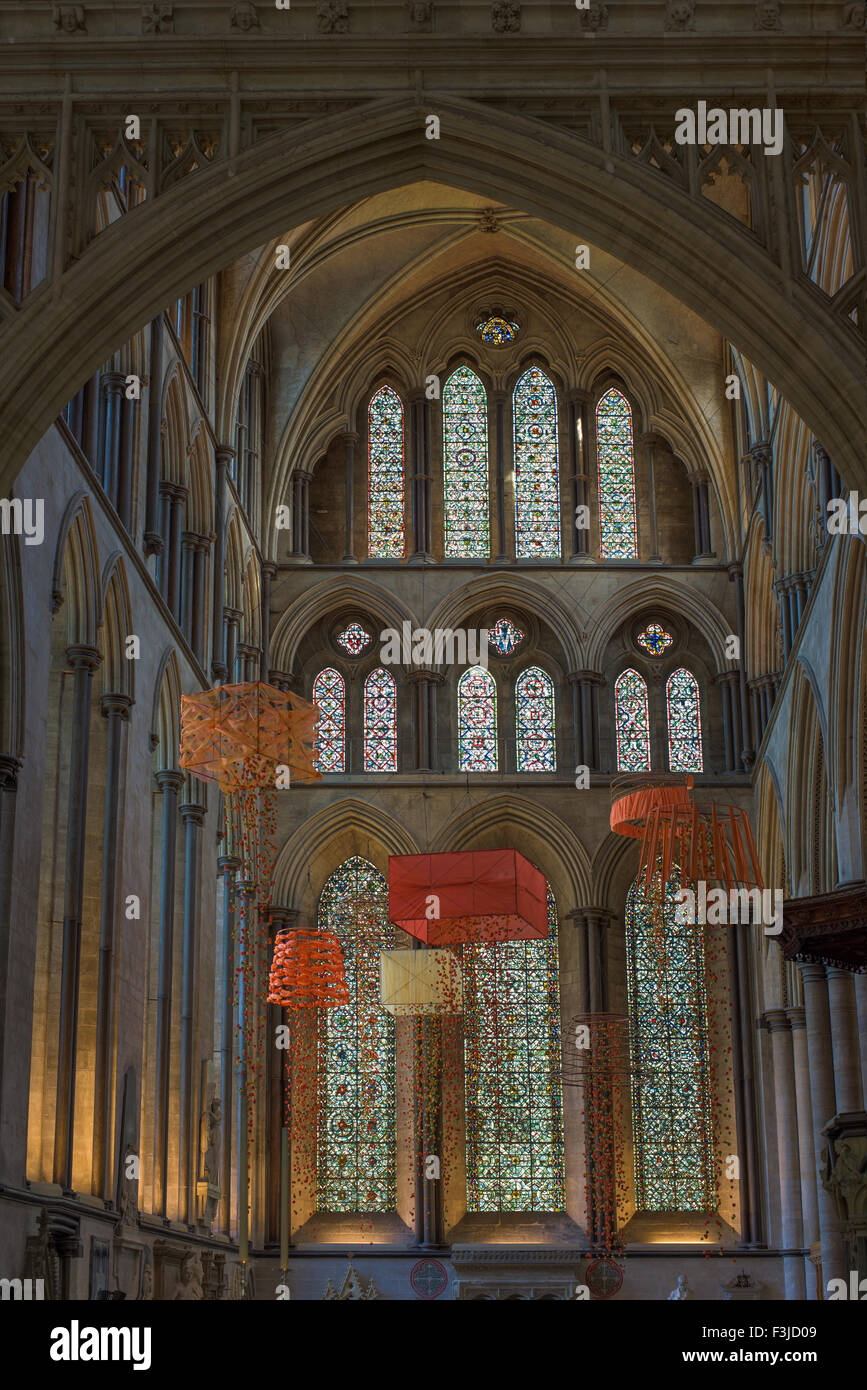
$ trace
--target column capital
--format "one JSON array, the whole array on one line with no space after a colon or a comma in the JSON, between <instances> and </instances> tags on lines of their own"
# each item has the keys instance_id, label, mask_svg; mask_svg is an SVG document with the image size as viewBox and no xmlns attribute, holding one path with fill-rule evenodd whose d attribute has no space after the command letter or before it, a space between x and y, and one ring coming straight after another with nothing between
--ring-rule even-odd
<instances>
[{"instance_id":1,"label":"column capital","mask_svg":"<svg viewBox=\"0 0 867 1390\"><path fill-rule=\"evenodd\" d=\"M431 669L412 666L407 669L406 674L407 682L415 684L426 682L435 685L442 685L445 676L441 673Z\"/></svg>"},{"instance_id":2,"label":"column capital","mask_svg":"<svg viewBox=\"0 0 867 1390\"><path fill-rule=\"evenodd\" d=\"M183 787L185 778L181 771L173 769L166 769L155 772L155 778L157 785L162 792L171 791L178 791Z\"/></svg>"},{"instance_id":3,"label":"column capital","mask_svg":"<svg viewBox=\"0 0 867 1390\"><path fill-rule=\"evenodd\" d=\"M242 865L242 861L239 857L231 855L222 855L217 858L218 873L224 876L229 873L235 873Z\"/></svg>"},{"instance_id":4,"label":"column capital","mask_svg":"<svg viewBox=\"0 0 867 1390\"><path fill-rule=\"evenodd\" d=\"M126 383L126 374L112 371L101 374L100 381L100 385L106 392L110 391L114 393L118 393L123 390Z\"/></svg>"},{"instance_id":5,"label":"column capital","mask_svg":"<svg viewBox=\"0 0 867 1390\"><path fill-rule=\"evenodd\" d=\"M668 445L668 441L655 430L650 430L644 432L637 437L636 443L645 446Z\"/></svg>"},{"instance_id":6,"label":"column capital","mask_svg":"<svg viewBox=\"0 0 867 1390\"><path fill-rule=\"evenodd\" d=\"M231 624L239 624L243 618L243 610L238 610L224 606L223 612L227 622Z\"/></svg>"},{"instance_id":7,"label":"column capital","mask_svg":"<svg viewBox=\"0 0 867 1390\"><path fill-rule=\"evenodd\" d=\"M215 445L215 460L217 464L224 467L229 465L235 459L236 453L234 446L223 443Z\"/></svg>"},{"instance_id":8,"label":"column capital","mask_svg":"<svg viewBox=\"0 0 867 1390\"><path fill-rule=\"evenodd\" d=\"M791 1022L784 1008L765 1010L761 1018L761 1024L769 1033L791 1031Z\"/></svg>"},{"instance_id":9,"label":"column capital","mask_svg":"<svg viewBox=\"0 0 867 1390\"><path fill-rule=\"evenodd\" d=\"M765 441L761 441L752 446L749 452L749 457L752 462L759 466L769 466L773 460L773 452L770 443Z\"/></svg>"},{"instance_id":10,"label":"column capital","mask_svg":"<svg viewBox=\"0 0 867 1390\"><path fill-rule=\"evenodd\" d=\"M153 555L160 556L165 553L165 544L162 537L158 533L152 532L145 532L143 539L144 551L145 556L148 557Z\"/></svg>"},{"instance_id":11,"label":"column capital","mask_svg":"<svg viewBox=\"0 0 867 1390\"><path fill-rule=\"evenodd\" d=\"M607 682L605 677L601 672L585 669L567 673L567 680L573 683L578 683L585 682L603 687Z\"/></svg>"},{"instance_id":12,"label":"column capital","mask_svg":"<svg viewBox=\"0 0 867 1390\"><path fill-rule=\"evenodd\" d=\"M281 905L272 905L266 911L270 928L274 933L297 926L300 913L300 909Z\"/></svg>"},{"instance_id":13,"label":"column capital","mask_svg":"<svg viewBox=\"0 0 867 1390\"><path fill-rule=\"evenodd\" d=\"M103 717L108 718L112 716L117 716L125 721L129 721L129 713L135 702L130 695L119 692L111 692L102 695L100 703L100 711Z\"/></svg>"},{"instance_id":14,"label":"column capital","mask_svg":"<svg viewBox=\"0 0 867 1390\"><path fill-rule=\"evenodd\" d=\"M591 394L588 390L577 387L572 387L567 390L566 395L566 399L568 403L580 406L589 404L592 398Z\"/></svg>"},{"instance_id":15,"label":"column capital","mask_svg":"<svg viewBox=\"0 0 867 1390\"><path fill-rule=\"evenodd\" d=\"M278 567L276 562L271 560L263 560L261 564L261 570L262 574L267 576L272 579L275 577L278 571Z\"/></svg>"},{"instance_id":16,"label":"column capital","mask_svg":"<svg viewBox=\"0 0 867 1390\"><path fill-rule=\"evenodd\" d=\"M743 579L743 565L739 562L734 562L727 565L727 570L730 582L732 582Z\"/></svg>"},{"instance_id":17,"label":"column capital","mask_svg":"<svg viewBox=\"0 0 867 1390\"><path fill-rule=\"evenodd\" d=\"M826 982L826 973L824 965L811 962L798 962L798 968L801 974L804 983Z\"/></svg>"},{"instance_id":18,"label":"column capital","mask_svg":"<svg viewBox=\"0 0 867 1390\"><path fill-rule=\"evenodd\" d=\"M67 660L74 670L82 669L96 671L101 666L103 658L99 649L87 644L72 644L66 650Z\"/></svg>"},{"instance_id":19,"label":"column capital","mask_svg":"<svg viewBox=\"0 0 867 1390\"><path fill-rule=\"evenodd\" d=\"M604 907L589 905L591 906L579 906L564 914L564 920L569 921L578 926L587 920L595 920L604 927L609 927L614 919L614 914Z\"/></svg>"},{"instance_id":20,"label":"column capital","mask_svg":"<svg viewBox=\"0 0 867 1390\"><path fill-rule=\"evenodd\" d=\"M345 445L355 445L359 443L361 436L357 431L345 431L342 436L343 441Z\"/></svg>"},{"instance_id":21,"label":"column capital","mask_svg":"<svg viewBox=\"0 0 867 1390\"><path fill-rule=\"evenodd\" d=\"M804 1005L788 1005L785 1010L792 1030L803 1029L806 1027L806 1011Z\"/></svg>"},{"instance_id":22,"label":"column capital","mask_svg":"<svg viewBox=\"0 0 867 1390\"><path fill-rule=\"evenodd\" d=\"M184 803L179 806L179 812L185 823L191 823L199 826L203 825L206 812L206 807L198 803L189 802L191 803Z\"/></svg>"}]
</instances>

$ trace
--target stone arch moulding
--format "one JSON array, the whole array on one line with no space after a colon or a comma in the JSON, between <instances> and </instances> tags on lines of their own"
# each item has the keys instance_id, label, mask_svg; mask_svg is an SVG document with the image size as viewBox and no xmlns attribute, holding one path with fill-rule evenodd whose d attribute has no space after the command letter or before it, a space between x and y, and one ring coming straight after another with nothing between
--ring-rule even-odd
<instances>
[{"instance_id":1,"label":"stone arch moulding","mask_svg":"<svg viewBox=\"0 0 867 1390\"><path fill-rule=\"evenodd\" d=\"M656 574L651 580L640 579L619 588L605 601L594 615L592 636L588 645L587 658L589 669L599 670L609 641L620 625L630 616L653 608L654 604L668 608L694 626L707 642L719 672L729 669L725 652L725 642L730 630L730 624L716 606L702 595L670 576Z\"/></svg>"},{"instance_id":2,"label":"stone arch moulding","mask_svg":"<svg viewBox=\"0 0 867 1390\"><path fill-rule=\"evenodd\" d=\"M667 289L748 355L786 396L832 456L846 483L867 493L862 349L856 328L840 321L807 287L784 275L774 259L739 226L714 218L713 209L634 159L612 154L527 116L508 115L479 103L429 91L423 105L400 97L369 102L347 119L345 113L310 121L297 131L267 138L241 154L209 164L105 230L53 284L41 286L0 332L0 351L6 366L0 391L5 444L0 489L7 491L27 457L69 399L106 356L182 292L275 235L291 209L295 226L373 194L423 179L487 195L601 246ZM433 102L448 138L424 140L424 119Z\"/></svg>"},{"instance_id":3,"label":"stone arch moulding","mask_svg":"<svg viewBox=\"0 0 867 1390\"><path fill-rule=\"evenodd\" d=\"M384 850L386 854L411 855L421 852L411 836L401 824L385 811L357 798L349 797L333 804L307 819L284 843L278 854L273 877L275 902L289 906L299 906L305 895L305 887L311 864L346 832L350 833L358 843L352 851L371 861L370 843ZM335 869L346 855L341 853L328 871Z\"/></svg>"},{"instance_id":4,"label":"stone arch moulding","mask_svg":"<svg viewBox=\"0 0 867 1390\"><path fill-rule=\"evenodd\" d=\"M346 608L368 613L382 624L383 629L394 628L401 633L403 622L409 622L414 630L418 625L416 618L401 600L379 585L353 575L349 578L327 580L306 590L301 598L286 611L275 627L271 637L271 667L276 670L293 671L298 646L315 623L330 613Z\"/></svg>"}]
</instances>

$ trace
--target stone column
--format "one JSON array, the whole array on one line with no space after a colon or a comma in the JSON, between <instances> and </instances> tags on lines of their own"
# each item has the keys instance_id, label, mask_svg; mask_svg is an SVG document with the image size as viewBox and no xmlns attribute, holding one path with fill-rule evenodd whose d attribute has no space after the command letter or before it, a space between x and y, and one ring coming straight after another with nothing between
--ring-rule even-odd
<instances>
[{"instance_id":1,"label":"stone column","mask_svg":"<svg viewBox=\"0 0 867 1390\"><path fill-rule=\"evenodd\" d=\"M499 564L510 563L512 558L507 551L506 513L505 502L505 424L506 394L502 391L496 391L492 394L495 414L496 482L497 552L494 562Z\"/></svg>"},{"instance_id":2,"label":"stone column","mask_svg":"<svg viewBox=\"0 0 867 1390\"><path fill-rule=\"evenodd\" d=\"M220 1086L223 1115L223 1129L221 1159L221 1206L220 1229L228 1236L231 1232L232 1145L235 1084L234 1075L234 941L235 919L235 880L242 863L241 859L230 855L218 857L217 868L223 879L222 1001L220 1040Z\"/></svg>"},{"instance_id":3,"label":"stone column","mask_svg":"<svg viewBox=\"0 0 867 1390\"><path fill-rule=\"evenodd\" d=\"M594 771L599 769L598 688L605 683L604 678L599 672L585 670L569 673L567 677L573 689L573 713L575 766L585 766Z\"/></svg>"},{"instance_id":4,"label":"stone column","mask_svg":"<svg viewBox=\"0 0 867 1390\"><path fill-rule=\"evenodd\" d=\"M268 1157L266 1179L266 1189L269 1195L268 1225L272 1242L279 1240L282 1215L280 1201L287 1203L289 1242L291 1248L291 1126L285 1122L285 1115L291 1116L291 1051L276 1048L276 1027L287 1024L292 1028L290 1016L282 1006L269 1003L267 1012L266 1063L268 1101ZM273 904L269 909L271 954L278 932L296 926L299 915L298 909ZM281 1191L282 1152L284 1145L287 1151L289 1191ZM290 1042L294 1045L295 1037L290 1031Z\"/></svg>"},{"instance_id":5,"label":"stone column","mask_svg":"<svg viewBox=\"0 0 867 1390\"><path fill-rule=\"evenodd\" d=\"M157 785L162 795L161 865L157 1010L155 1050L154 1161L154 1210L156 1215L166 1216L167 1206L169 1092L170 1074L175 892L175 871L178 794L184 783L184 774L174 770L163 770L156 774Z\"/></svg>"},{"instance_id":6,"label":"stone column","mask_svg":"<svg viewBox=\"0 0 867 1390\"><path fill-rule=\"evenodd\" d=\"M812 1131L814 1171L818 1170L824 1159L826 1146L822 1128L837 1114L831 1047L829 1002L825 966L811 964L799 964L803 985L806 1019L812 1113ZM821 1183L817 1183L819 1227L822 1258L822 1281L825 1290L831 1278L846 1277L843 1243L831 1196Z\"/></svg>"},{"instance_id":7,"label":"stone column","mask_svg":"<svg viewBox=\"0 0 867 1390\"><path fill-rule=\"evenodd\" d=\"M738 1154L740 1158L740 1191L742 1224L741 1243L748 1246L763 1245L761 1226L761 1206L758 1179L758 1150L756 1126L755 1079L749 933L757 929L749 923L730 926L727 938L730 996L732 1003L732 1062Z\"/></svg>"},{"instance_id":8,"label":"stone column","mask_svg":"<svg viewBox=\"0 0 867 1390\"><path fill-rule=\"evenodd\" d=\"M587 428L588 396L584 391L572 390L567 397L570 445L570 458L572 469L572 552L569 563L586 563L591 559L589 542L590 536L589 527L577 528L576 523L578 507L586 507L589 515L589 476L587 471L588 439Z\"/></svg>"},{"instance_id":9,"label":"stone column","mask_svg":"<svg viewBox=\"0 0 867 1390\"><path fill-rule=\"evenodd\" d=\"M738 674L734 671L724 671L717 674L715 678L720 688L723 717L723 727L726 763L726 771L731 773L738 770L739 758L736 754L735 731L739 724L739 713L737 703L739 698L738 687Z\"/></svg>"},{"instance_id":10,"label":"stone column","mask_svg":"<svg viewBox=\"0 0 867 1390\"><path fill-rule=\"evenodd\" d=\"M111 372L102 374L100 381L103 404L99 467L101 472L103 487L111 503L117 511L121 436L121 420L125 377L122 373Z\"/></svg>"},{"instance_id":11,"label":"stone column","mask_svg":"<svg viewBox=\"0 0 867 1390\"><path fill-rule=\"evenodd\" d=\"M765 536L769 543L773 541L774 513L773 474L773 455L771 447L768 443L762 442L755 445L750 451L750 458L754 473L758 480L761 509L765 524Z\"/></svg>"},{"instance_id":12,"label":"stone column","mask_svg":"<svg viewBox=\"0 0 867 1390\"><path fill-rule=\"evenodd\" d=\"M13 885L13 861L17 782L22 760L10 755L0 755L0 1107L2 1109L6 1083L5 1058L10 977L10 955ZM7 1158L0 1170L0 1182L4 1181L10 1164Z\"/></svg>"},{"instance_id":13,"label":"stone column","mask_svg":"<svg viewBox=\"0 0 867 1390\"><path fill-rule=\"evenodd\" d=\"M178 625L182 626L181 603L181 575L183 516L187 490L179 485L174 485L169 493L170 501L169 535L167 549L167 569L166 602Z\"/></svg>"},{"instance_id":14,"label":"stone column","mask_svg":"<svg viewBox=\"0 0 867 1390\"><path fill-rule=\"evenodd\" d=\"M657 441L657 436L651 432L640 437L638 442L644 446L646 477L647 475L649 519L651 552L648 558L648 563L661 563L661 557L659 553L655 476L655 448Z\"/></svg>"},{"instance_id":15,"label":"stone column","mask_svg":"<svg viewBox=\"0 0 867 1390\"><path fill-rule=\"evenodd\" d=\"M863 972L855 976L854 983L858 1036L860 1040L860 1062L862 1086L862 1093L867 1105L867 973Z\"/></svg>"},{"instance_id":16,"label":"stone column","mask_svg":"<svg viewBox=\"0 0 867 1390\"><path fill-rule=\"evenodd\" d=\"M312 564L309 552L309 486L313 475L302 469L296 468L291 475L292 519L292 528L293 548L289 560L295 564Z\"/></svg>"},{"instance_id":17,"label":"stone column","mask_svg":"<svg viewBox=\"0 0 867 1390\"><path fill-rule=\"evenodd\" d=\"M578 933L579 947L578 953L579 967L579 1013L607 1012L608 1006L607 959L607 929L612 921L611 914L605 909L593 906L577 907L567 915L567 920L573 923Z\"/></svg>"},{"instance_id":18,"label":"stone column","mask_svg":"<svg viewBox=\"0 0 867 1390\"><path fill-rule=\"evenodd\" d=\"M227 480L229 465L234 456L234 448L223 443L215 448L215 515L214 526L215 532L213 573L211 674L216 683L225 682L228 674L224 658L223 643L223 617L225 550L225 504Z\"/></svg>"},{"instance_id":19,"label":"stone column","mask_svg":"<svg viewBox=\"0 0 867 1390\"><path fill-rule=\"evenodd\" d=\"M193 583L191 641L192 648L201 665L205 667L205 622L207 614L207 598L206 583L207 561L211 543L208 537L199 536L196 541L193 559Z\"/></svg>"},{"instance_id":20,"label":"stone column","mask_svg":"<svg viewBox=\"0 0 867 1390\"><path fill-rule=\"evenodd\" d=\"M433 772L434 751L436 744L436 691L441 679L436 673L427 670L415 669L410 672L409 679L415 694L414 716L415 756L415 766L418 771Z\"/></svg>"},{"instance_id":21,"label":"stone column","mask_svg":"<svg viewBox=\"0 0 867 1390\"><path fill-rule=\"evenodd\" d=\"M815 1148L812 1127L812 1111L806 1029L805 1008L800 1006L787 1006L786 1012L791 1028L797 1115L797 1129L803 1238L808 1249L819 1241L819 1231L815 1160ZM808 1256L803 1261L807 1301L815 1301L817 1296L816 1288L815 1267Z\"/></svg>"},{"instance_id":22,"label":"stone column","mask_svg":"<svg viewBox=\"0 0 867 1390\"><path fill-rule=\"evenodd\" d=\"M690 475L693 499L694 539L694 562L713 558L710 530L709 484L707 474L701 472Z\"/></svg>"},{"instance_id":23,"label":"stone column","mask_svg":"<svg viewBox=\"0 0 867 1390\"><path fill-rule=\"evenodd\" d=\"M188 642L192 647L193 596L194 578L194 560L199 537L190 531L183 531L181 538L181 583L180 606L180 626Z\"/></svg>"},{"instance_id":24,"label":"stone column","mask_svg":"<svg viewBox=\"0 0 867 1390\"><path fill-rule=\"evenodd\" d=\"M92 680L103 658L98 649L78 643L67 649L67 658L74 675L65 866L65 890L58 1032L58 1060L54 1150L54 1179L67 1193L72 1190L79 989L85 854L87 794Z\"/></svg>"},{"instance_id":25,"label":"stone column","mask_svg":"<svg viewBox=\"0 0 867 1390\"><path fill-rule=\"evenodd\" d=\"M262 681L267 681L270 668L271 621L271 591L273 579L277 572L277 566L272 562L264 561L261 568L261 639L262 643L260 668Z\"/></svg>"},{"instance_id":26,"label":"stone column","mask_svg":"<svg viewBox=\"0 0 867 1390\"><path fill-rule=\"evenodd\" d=\"M162 314L158 314L150 324L148 401L146 514L145 521L144 550L146 555L162 555L165 547L160 525L159 508L159 498L161 467L161 400L162 378Z\"/></svg>"},{"instance_id":27,"label":"stone column","mask_svg":"<svg viewBox=\"0 0 867 1390\"><path fill-rule=\"evenodd\" d=\"M122 524L131 535L134 531L133 502L132 490L133 486L138 401L127 399L124 392L121 401L121 432L117 492L117 511Z\"/></svg>"},{"instance_id":28,"label":"stone column","mask_svg":"<svg viewBox=\"0 0 867 1390\"><path fill-rule=\"evenodd\" d=\"M769 1010L764 1017L771 1041L774 1068L777 1139L781 1208L781 1243L785 1252L802 1250L804 1242L800 1182L795 1079L791 1023L784 1009ZM807 1294L803 1256L799 1254L783 1254L786 1300L803 1300Z\"/></svg>"},{"instance_id":29,"label":"stone column","mask_svg":"<svg viewBox=\"0 0 867 1390\"><path fill-rule=\"evenodd\" d=\"M114 1190L114 1167L111 1143L113 1112L113 1056L116 964L115 959L116 924L119 916L118 901L118 872L121 860L121 789L125 747L124 733L133 701L129 694L113 693L102 696L101 712L108 722L103 834L101 912L95 1044L94 1111L91 1192L109 1200Z\"/></svg>"},{"instance_id":30,"label":"stone column","mask_svg":"<svg viewBox=\"0 0 867 1390\"><path fill-rule=\"evenodd\" d=\"M179 1136L180 1170L179 1179L181 1217L193 1227L196 1219L196 1139L200 1107L197 1103L194 1048L195 1044L195 986L198 973L198 952L197 925L199 912L200 832L204 823L205 807L196 803L185 803L179 808L184 827L185 850L184 865L184 909L180 1057Z\"/></svg>"},{"instance_id":31,"label":"stone column","mask_svg":"<svg viewBox=\"0 0 867 1390\"><path fill-rule=\"evenodd\" d=\"M746 771L750 769L755 759L755 750L750 721L750 710L746 677L745 605L744 600L743 567L739 563L728 567L729 578L735 585L736 632L739 640L740 659L738 664L740 744L736 743L736 750L739 754L741 765Z\"/></svg>"},{"instance_id":32,"label":"stone column","mask_svg":"<svg viewBox=\"0 0 867 1390\"><path fill-rule=\"evenodd\" d=\"M344 435L345 457L345 552L342 563L349 564L358 564L358 560L354 553L354 501L355 479L355 450L359 440L358 433L350 432Z\"/></svg>"},{"instance_id":33,"label":"stone column","mask_svg":"<svg viewBox=\"0 0 867 1390\"><path fill-rule=\"evenodd\" d=\"M430 550L431 540L431 483L429 411L431 405L422 389L410 393L409 408L411 425L410 454L412 471L411 514L414 537L414 550L408 562L416 564L433 563L433 557Z\"/></svg>"},{"instance_id":34,"label":"stone column","mask_svg":"<svg viewBox=\"0 0 867 1390\"><path fill-rule=\"evenodd\" d=\"M224 645L226 672L225 680L230 684L236 683L238 676L235 669L235 663L238 647L238 633L243 614L240 610L232 609L227 607L223 609L225 629L225 641Z\"/></svg>"},{"instance_id":35,"label":"stone column","mask_svg":"<svg viewBox=\"0 0 867 1390\"><path fill-rule=\"evenodd\" d=\"M826 970L830 1016L836 1109L839 1114L860 1111L863 1106L860 1056L853 974L848 970L829 966Z\"/></svg>"}]
</instances>

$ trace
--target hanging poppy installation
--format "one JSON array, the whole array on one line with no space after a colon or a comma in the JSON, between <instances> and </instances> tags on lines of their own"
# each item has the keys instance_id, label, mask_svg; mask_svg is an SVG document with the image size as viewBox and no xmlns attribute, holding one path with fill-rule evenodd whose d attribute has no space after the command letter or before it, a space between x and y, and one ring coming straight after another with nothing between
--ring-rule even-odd
<instances>
[{"instance_id":1,"label":"hanging poppy installation","mask_svg":"<svg viewBox=\"0 0 867 1390\"><path fill-rule=\"evenodd\" d=\"M389 919L428 946L547 938L548 931L546 881L543 875L515 849L389 857Z\"/></svg>"},{"instance_id":2,"label":"hanging poppy installation","mask_svg":"<svg viewBox=\"0 0 867 1390\"><path fill-rule=\"evenodd\" d=\"M269 980L268 1002L292 1010L338 1007L349 1002L349 993L340 946L335 934L324 931L311 931L292 927L283 929L277 933Z\"/></svg>"}]
</instances>

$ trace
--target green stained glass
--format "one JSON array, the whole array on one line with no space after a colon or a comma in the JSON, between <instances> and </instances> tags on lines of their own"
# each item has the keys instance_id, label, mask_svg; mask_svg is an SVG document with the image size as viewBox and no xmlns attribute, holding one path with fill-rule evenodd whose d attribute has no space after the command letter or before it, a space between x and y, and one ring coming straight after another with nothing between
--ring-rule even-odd
<instances>
[{"instance_id":1,"label":"green stained glass","mask_svg":"<svg viewBox=\"0 0 867 1390\"><path fill-rule=\"evenodd\" d=\"M596 422L600 525L600 551L602 558L638 558L632 420L630 406L622 393L612 388L599 400L596 411Z\"/></svg>"},{"instance_id":2,"label":"green stained glass","mask_svg":"<svg viewBox=\"0 0 867 1390\"><path fill-rule=\"evenodd\" d=\"M445 552L447 558L484 558L490 555L487 431L487 400L484 385L468 366L460 366L449 378L443 390L443 425Z\"/></svg>"},{"instance_id":3,"label":"green stained glass","mask_svg":"<svg viewBox=\"0 0 867 1390\"><path fill-rule=\"evenodd\" d=\"M404 464L403 409L400 399L391 387L383 385L370 400L368 415L369 451L369 553L372 558L403 558L405 551L404 526Z\"/></svg>"},{"instance_id":4,"label":"green stained glass","mask_svg":"<svg viewBox=\"0 0 867 1390\"><path fill-rule=\"evenodd\" d=\"M465 1008L465 1074L467 1129L467 1204L470 1211L561 1211L564 1207L564 1174L557 926L556 904L548 889L549 936L544 940L465 945L462 956Z\"/></svg>"},{"instance_id":5,"label":"green stained glass","mask_svg":"<svg viewBox=\"0 0 867 1390\"><path fill-rule=\"evenodd\" d=\"M700 925L678 922L676 898L680 883L670 878L662 896L657 882L648 897L643 881L630 887L626 905L627 980L630 1026L635 1192L638 1211L709 1211L715 1206L714 1160L711 1115L704 944Z\"/></svg>"},{"instance_id":6,"label":"green stained glass","mask_svg":"<svg viewBox=\"0 0 867 1390\"><path fill-rule=\"evenodd\" d=\"M518 558L560 558L560 522L557 405L556 392L550 379L539 368L530 368L516 383L513 398L516 508L516 553Z\"/></svg>"},{"instance_id":7,"label":"green stained glass","mask_svg":"<svg viewBox=\"0 0 867 1390\"><path fill-rule=\"evenodd\" d=\"M341 946L350 998L346 1006L320 1010L318 1024L319 1123L318 1132L318 1209L333 1212L378 1212L394 1210L396 1199L394 1022L380 1004L379 951L394 947L394 929L388 918L387 885L382 875L367 861L357 856L347 859L328 879L320 897L318 928L336 933Z\"/></svg>"}]
</instances>

